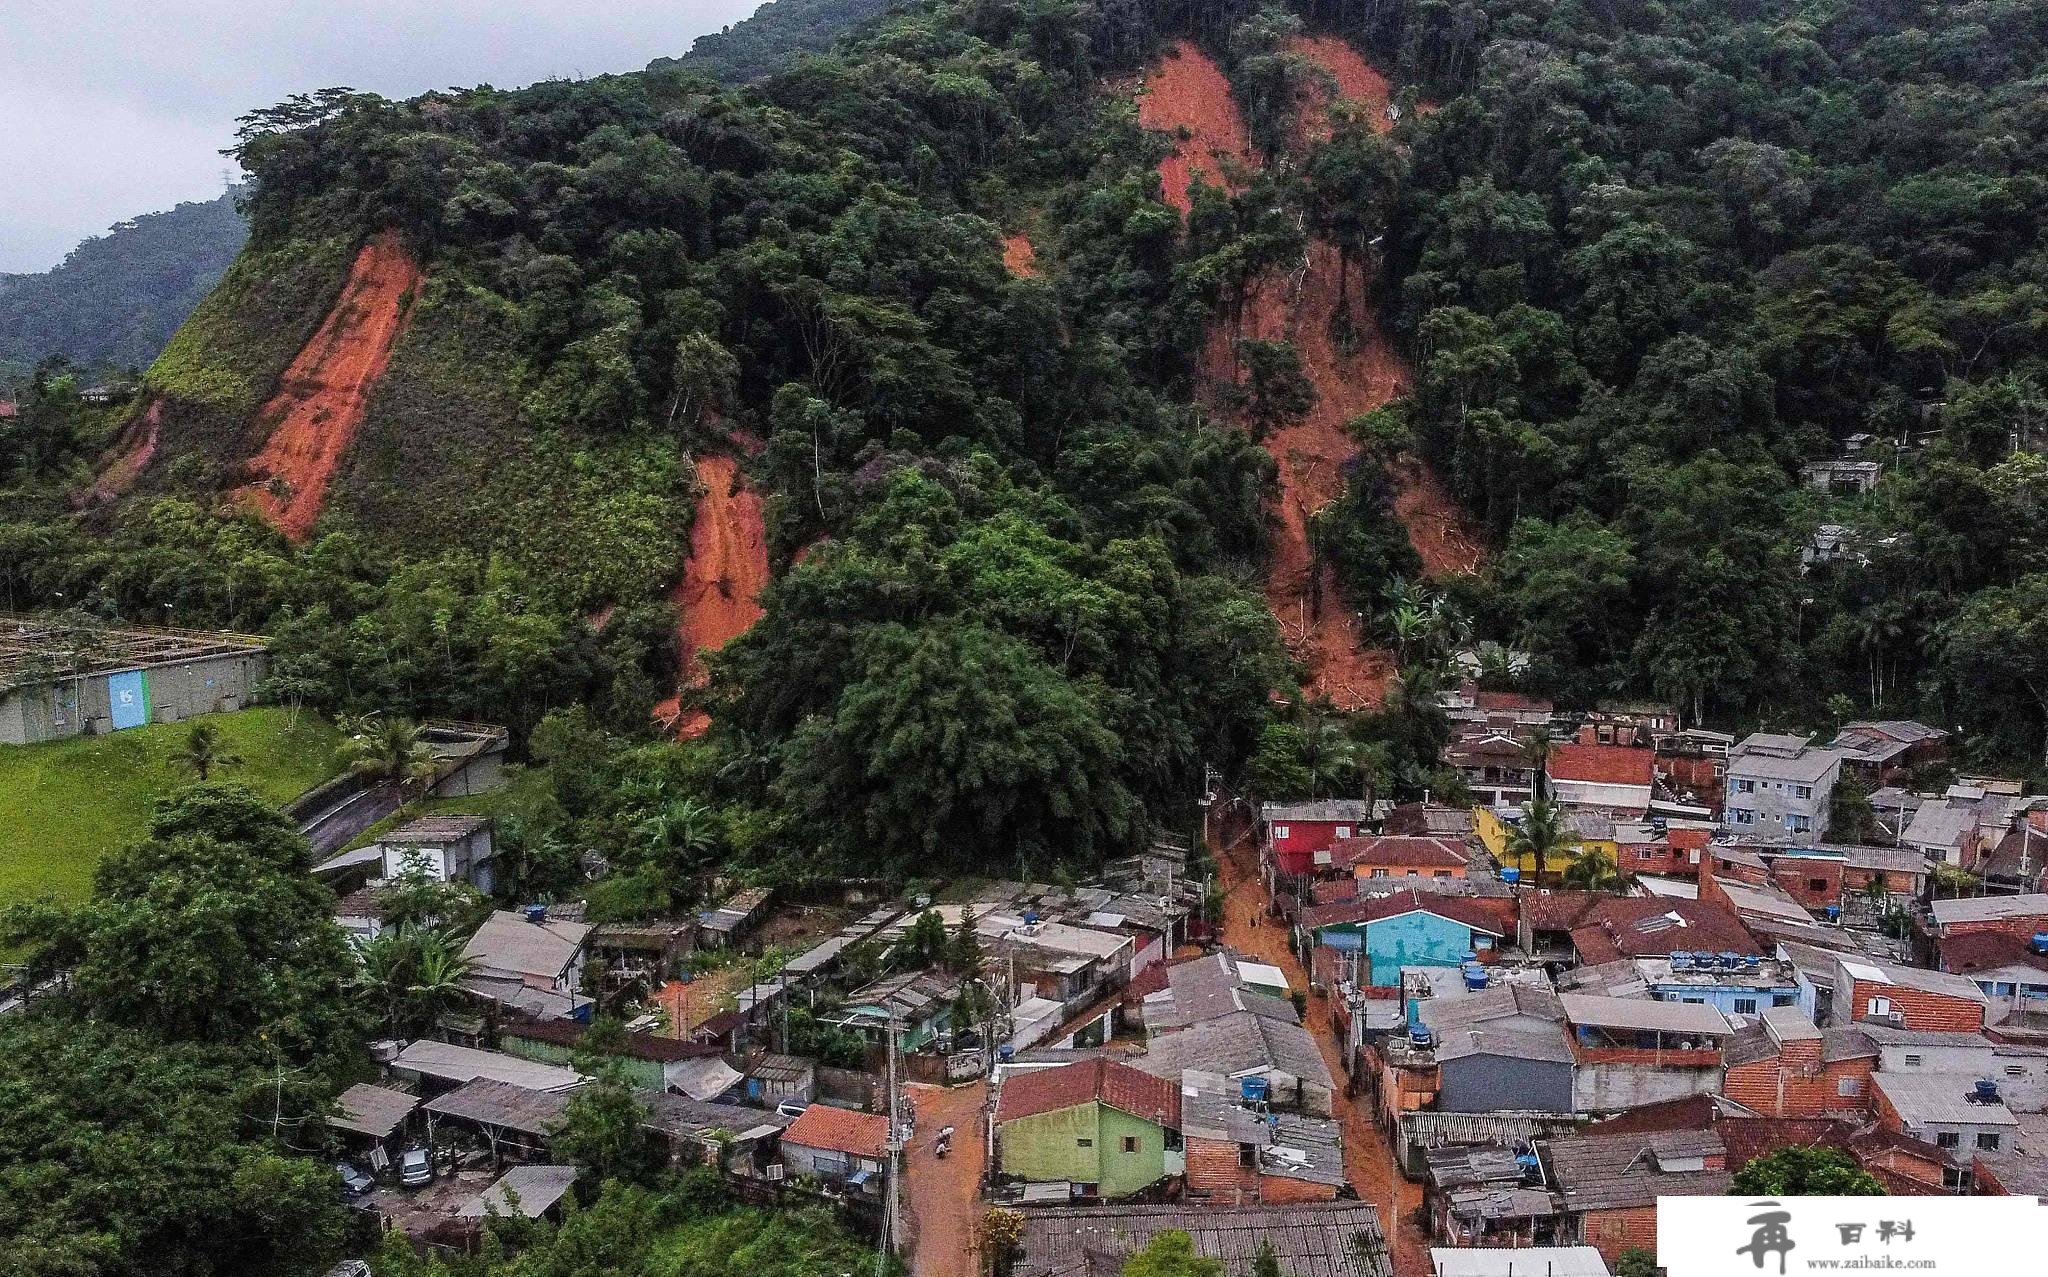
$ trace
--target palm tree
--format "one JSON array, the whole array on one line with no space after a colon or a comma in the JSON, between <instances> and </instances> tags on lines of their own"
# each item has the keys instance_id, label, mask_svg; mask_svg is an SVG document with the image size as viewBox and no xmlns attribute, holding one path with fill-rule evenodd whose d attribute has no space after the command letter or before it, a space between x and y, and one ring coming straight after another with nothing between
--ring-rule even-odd
<instances>
[{"instance_id":1,"label":"palm tree","mask_svg":"<svg viewBox=\"0 0 2048 1277\"><path fill-rule=\"evenodd\" d=\"M641 819L635 826L635 837L651 852L684 852L692 857L709 849L714 843L716 834L714 813L704 804L692 797L669 802Z\"/></svg>"},{"instance_id":2,"label":"palm tree","mask_svg":"<svg viewBox=\"0 0 2048 1277\"><path fill-rule=\"evenodd\" d=\"M411 971L416 947L408 931L388 931L363 941L356 950L360 968L352 984L379 1008L380 1018L388 1033L395 1036L399 1031L400 1012L406 989L411 980Z\"/></svg>"},{"instance_id":3,"label":"palm tree","mask_svg":"<svg viewBox=\"0 0 2048 1277\"><path fill-rule=\"evenodd\" d=\"M1521 750L1524 761L1528 763L1532 771L1532 798L1537 801L1546 801L1549 796L1548 760L1554 744L1553 736L1548 726L1536 726L1531 729L1521 742Z\"/></svg>"},{"instance_id":4,"label":"palm tree","mask_svg":"<svg viewBox=\"0 0 2048 1277\"><path fill-rule=\"evenodd\" d=\"M1540 887L1550 860L1560 854L1569 840L1566 834L1563 811L1554 803L1546 798L1533 801L1526 810L1521 821L1511 829L1507 842L1507 849L1517 862L1526 856L1533 860L1533 885Z\"/></svg>"},{"instance_id":5,"label":"palm tree","mask_svg":"<svg viewBox=\"0 0 2048 1277\"><path fill-rule=\"evenodd\" d=\"M463 993L462 981L471 974L473 962L464 955L455 937L445 932L426 930L413 933L417 938L412 978L405 991L408 1017L413 1023L429 1024Z\"/></svg>"},{"instance_id":6,"label":"palm tree","mask_svg":"<svg viewBox=\"0 0 2048 1277\"><path fill-rule=\"evenodd\" d=\"M436 777L438 760L421 727L410 718L371 714L342 720L344 736L342 750L352 772L375 780L395 782L402 791L417 796L429 789Z\"/></svg>"},{"instance_id":7,"label":"palm tree","mask_svg":"<svg viewBox=\"0 0 2048 1277\"><path fill-rule=\"evenodd\" d=\"M1310 773L1312 797L1322 797L1326 791L1348 790L1360 769L1359 747L1342 717L1317 708L1309 712L1303 725L1305 759Z\"/></svg>"},{"instance_id":8,"label":"palm tree","mask_svg":"<svg viewBox=\"0 0 2048 1277\"><path fill-rule=\"evenodd\" d=\"M208 721L201 721L193 726L187 734L181 759L183 765L193 772L200 783L208 781L214 769L238 766L243 762L242 758L227 748L219 733L217 725Z\"/></svg>"},{"instance_id":9,"label":"palm tree","mask_svg":"<svg viewBox=\"0 0 2048 1277\"><path fill-rule=\"evenodd\" d=\"M1563 872L1563 881L1566 886L1596 892L1607 892L1618 895L1626 894L1634 882L1633 877L1620 871L1619 867L1603 853L1590 848L1582 848Z\"/></svg>"}]
</instances>

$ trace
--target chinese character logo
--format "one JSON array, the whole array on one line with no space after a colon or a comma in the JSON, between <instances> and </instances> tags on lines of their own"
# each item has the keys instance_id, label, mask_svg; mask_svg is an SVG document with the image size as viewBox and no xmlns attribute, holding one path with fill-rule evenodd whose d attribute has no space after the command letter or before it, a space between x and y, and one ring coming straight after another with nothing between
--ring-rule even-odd
<instances>
[{"instance_id":1,"label":"chinese character logo","mask_svg":"<svg viewBox=\"0 0 2048 1277\"><path fill-rule=\"evenodd\" d=\"M1778 1259L1780 1277L1786 1272L1786 1256L1795 1246L1786 1227L1792 1215L1774 1201L1752 1202L1752 1209L1771 1208L1749 1218L1747 1222L1755 1229L1750 1244L1736 1248L1736 1253L1750 1255L1759 1271L1763 1269L1768 1255L1775 1254Z\"/></svg>"}]
</instances>

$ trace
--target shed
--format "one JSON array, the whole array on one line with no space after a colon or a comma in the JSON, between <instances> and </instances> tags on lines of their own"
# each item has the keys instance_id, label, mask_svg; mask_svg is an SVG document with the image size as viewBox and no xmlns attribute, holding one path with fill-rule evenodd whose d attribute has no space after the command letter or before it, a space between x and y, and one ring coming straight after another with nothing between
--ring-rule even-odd
<instances>
[{"instance_id":1,"label":"shed","mask_svg":"<svg viewBox=\"0 0 2048 1277\"><path fill-rule=\"evenodd\" d=\"M482 1193L466 1202L458 1212L460 1218L479 1219L494 1215L519 1215L538 1220L554 1209L573 1185L579 1174L578 1167L562 1165L533 1165L512 1168Z\"/></svg>"},{"instance_id":2,"label":"shed","mask_svg":"<svg viewBox=\"0 0 2048 1277\"><path fill-rule=\"evenodd\" d=\"M486 1138L495 1164L509 1157L517 1161L539 1152L565 1118L571 1097L563 1093L536 1091L504 1082L476 1079L427 1103L424 1107L431 1125L445 1119L473 1127Z\"/></svg>"},{"instance_id":3,"label":"shed","mask_svg":"<svg viewBox=\"0 0 2048 1277\"><path fill-rule=\"evenodd\" d=\"M420 1102L419 1096L391 1088L359 1083L351 1086L337 1098L337 1112L326 1119L326 1125L333 1129L381 1144L397 1133Z\"/></svg>"}]
</instances>

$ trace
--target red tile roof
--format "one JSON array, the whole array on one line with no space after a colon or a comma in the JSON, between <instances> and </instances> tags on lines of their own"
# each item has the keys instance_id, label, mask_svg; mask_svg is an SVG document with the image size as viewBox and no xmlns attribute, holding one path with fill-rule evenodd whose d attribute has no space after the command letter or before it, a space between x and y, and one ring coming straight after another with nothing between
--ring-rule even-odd
<instances>
[{"instance_id":1,"label":"red tile roof","mask_svg":"<svg viewBox=\"0 0 2048 1277\"><path fill-rule=\"evenodd\" d=\"M1548 773L1553 780L1615 785L1650 786L1654 775L1655 753L1649 749L1610 745L1565 743L1555 746L1550 755Z\"/></svg>"},{"instance_id":2,"label":"red tile roof","mask_svg":"<svg viewBox=\"0 0 2048 1277\"><path fill-rule=\"evenodd\" d=\"M1523 711L1549 713L1554 710L1554 703L1548 699L1510 691L1482 691L1474 693L1474 706L1482 710Z\"/></svg>"},{"instance_id":3,"label":"red tile roof","mask_svg":"<svg viewBox=\"0 0 2048 1277\"><path fill-rule=\"evenodd\" d=\"M1336 839L1331 846L1332 866L1348 869L1359 865L1410 868L1459 868L1467 865L1468 857L1461 840L1440 837L1422 836L1381 835Z\"/></svg>"},{"instance_id":4,"label":"red tile roof","mask_svg":"<svg viewBox=\"0 0 2048 1277\"><path fill-rule=\"evenodd\" d=\"M883 1115L860 1113L821 1104L812 1104L783 1133L782 1142L808 1148L829 1150L879 1160L885 1157L889 1122Z\"/></svg>"},{"instance_id":5,"label":"red tile roof","mask_svg":"<svg viewBox=\"0 0 2048 1277\"><path fill-rule=\"evenodd\" d=\"M1180 1125L1181 1091L1176 1083L1107 1059L1095 1059L1057 1067L1013 1074L1004 1081L995 1117L997 1124L1095 1102L1139 1118L1177 1129Z\"/></svg>"},{"instance_id":6,"label":"red tile roof","mask_svg":"<svg viewBox=\"0 0 2048 1277\"><path fill-rule=\"evenodd\" d=\"M1593 964L1624 958L1667 956L1674 951L1708 951L1760 955L1762 951L1735 913L1709 902L1659 897L1607 897L1597 901L1579 924L1568 927L1582 963Z\"/></svg>"},{"instance_id":7,"label":"red tile roof","mask_svg":"<svg viewBox=\"0 0 2048 1277\"><path fill-rule=\"evenodd\" d=\"M1502 922L1476 901L1466 897L1423 894L1410 890L1389 895L1318 905L1301 911L1299 922L1309 928L1376 921L1419 910L1431 913L1498 937L1506 934Z\"/></svg>"},{"instance_id":8,"label":"red tile roof","mask_svg":"<svg viewBox=\"0 0 2048 1277\"><path fill-rule=\"evenodd\" d=\"M1966 975L1979 971L2014 965L2022 965L2048 971L2048 956L2033 952L2028 942L2012 934L1990 931L1955 933L1940 939L1939 948L1942 969L1952 973Z\"/></svg>"}]
</instances>

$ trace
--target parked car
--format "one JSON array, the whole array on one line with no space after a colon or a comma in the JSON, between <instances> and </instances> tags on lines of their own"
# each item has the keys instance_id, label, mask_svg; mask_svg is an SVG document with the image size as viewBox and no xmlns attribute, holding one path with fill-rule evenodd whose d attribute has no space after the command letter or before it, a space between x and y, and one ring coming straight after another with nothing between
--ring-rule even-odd
<instances>
[{"instance_id":1,"label":"parked car","mask_svg":"<svg viewBox=\"0 0 2048 1277\"><path fill-rule=\"evenodd\" d=\"M403 1186L415 1188L430 1184L436 1178L430 1150L424 1147L414 1147L403 1152L399 1160L399 1177Z\"/></svg>"},{"instance_id":2,"label":"parked car","mask_svg":"<svg viewBox=\"0 0 2048 1277\"><path fill-rule=\"evenodd\" d=\"M373 1178L358 1167L350 1163L337 1163L335 1168L341 1180L344 1195L351 1199L358 1198L370 1192L376 1186Z\"/></svg>"}]
</instances>

